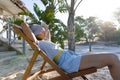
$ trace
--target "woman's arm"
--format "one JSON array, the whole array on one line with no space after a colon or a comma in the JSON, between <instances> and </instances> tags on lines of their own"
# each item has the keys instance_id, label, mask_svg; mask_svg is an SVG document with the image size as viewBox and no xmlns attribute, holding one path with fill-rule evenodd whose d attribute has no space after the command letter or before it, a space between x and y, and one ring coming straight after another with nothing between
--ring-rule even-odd
<instances>
[{"instance_id":1,"label":"woman's arm","mask_svg":"<svg viewBox=\"0 0 120 80\"><path fill-rule=\"evenodd\" d=\"M29 27L28 24L22 23L21 22L21 26L23 30L23 31L28 38L32 41L36 43L37 43L37 40L34 34Z\"/></svg>"},{"instance_id":2,"label":"woman's arm","mask_svg":"<svg viewBox=\"0 0 120 80\"><path fill-rule=\"evenodd\" d=\"M44 29L45 39L49 39L47 40L51 41L51 34L49 28L48 30L48 25L46 23L42 23L41 25Z\"/></svg>"},{"instance_id":3,"label":"woman's arm","mask_svg":"<svg viewBox=\"0 0 120 80\"><path fill-rule=\"evenodd\" d=\"M49 39L47 40L51 41L51 35L49 29L45 29L45 39Z\"/></svg>"}]
</instances>

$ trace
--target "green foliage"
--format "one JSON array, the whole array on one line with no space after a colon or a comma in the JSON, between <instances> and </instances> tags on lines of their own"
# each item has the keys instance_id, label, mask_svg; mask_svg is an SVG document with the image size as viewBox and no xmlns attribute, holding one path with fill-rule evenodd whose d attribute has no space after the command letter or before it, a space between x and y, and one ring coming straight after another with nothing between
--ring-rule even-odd
<instances>
[{"instance_id":1,"label":"green foliage","mask_svg":"<svg viewBox=\"0 0 120 80\"><path fill-rule=\"evenodd\" d=\"M75 41L80 41L80 38L84 37L85 33L84 35L84 31L81 27L80 24L76 24L75 22Z\"/></svg>"},{"instance_id":2,"label":"green foliage","mask_svg":"<svg viewBox=\"0 0 120 80\"><path fill-rule=\"evenodd\" d=\"M98 35L99 29L98 24L97 26L96 19L98 18L94 17L90 16L92 17L87 18L85 22L85 26L86 24L85 29L86 37L90 38L88 39L93 39Z\"/></svg>"},{"instance_id":3,"label":"green foliage","mask_svg":"<svg viewBox=\"0 0 120 80\"><path fill-rule=\"evenodd\" d=\"M60 0L59 0L57 4L55 0L55 3L54 0L41 0L44 6L45 6L45 10L42 10L35 2L33 7L35 12L37 16L37 17L30 12L23 12L19 13L20 18L19 16L19 18L13 18L15 17L8 18L11 20L9 21L18 25L22 24L20 23L24 21L25 21L29 24L41 24L42 21L49 25L49 28L51 33L52 41L56 43L61 44L61 47L64 48L63 42L67 37L67 31L66 27L63 22L58 19L56 19L55 14L58 10L59 11L64 12L65 9L62 8L64 8L63 4L62 5L62 0L61 1L59 4L59 2ZM63 7L60 8L59 6L61 6L59 5L63 6Z\"/></svg>"},{"instance_id":4,"label":"green foliage","mask_svg":"<svg viewBox=\"0 0 120 80\"><path fill-rule=\"evenodd\" d=\"M47 7L45 11L42 13L44 14L41 18L42 20L48 24L52 21L50 20L53 20L55 17L54 13L54 9L50 8L52 7Z\"/></svg>"},{"instance_id":5,"label":"green foliage","mask_svg":"<svg viewBox=\"0 0 120 80\"><path fill-rule=\"evenodd\" d=\"M37 4L35 2L34 4L33 8L34 6L34 10L38 18L38 21L41 22L42 21L49 25L49 27L51 34L51 38L53 39L51 39L53 42L61 44L61 47L64 48L63 42L67 37L66 38L67 34L66 36L67 31L65 30L67 30L65 24L64 26L63 22L58 19L55 18L55 9L56 11L54 4L53 5L53 0L45 0L47 1L43 0L42 0L44 5L46 8L45 10L41 10Z\"/></svg>"},{"instance_id":6,"label":"green foliage","mask_svg":"<svg viewBox=\"0 0 120 80\"><path fill-rule=\"evenodd\" d=\"M35 24L33 23L39 24L40 24L40 23L34 15L30 12L20 12L18 15L20 16L21 15L26 17L26 20L24 21L26 21L30 24Z\"/></svg>"},{"instance_id":7,"label":"green foliage","mask_svg":"<svg viewBox=\"0 0 120 80\"><path fill-rule=\"evenodd\" d=\"M75 41L80 41L80 37L81 38L85 36L84 30L82 29L85 25L85 19L81 16L77 16L75 19Z\"/></svg>"},{"instance_id":8,"label":"green foliage","mask_svg":"<svg viewBox=\"0 0 120 80\"><path fill-rule=\"evenodd\" d=\"M35 3L34 4L34 10L40 22L41 20L47 23L47 24L51 23L49 22L55 18L55 14L53 13L55 13L54 8L55 7L47 6L45 11L41 10L40 10L39 6Z\"/></svg>"},{"instance_id":9,"label":"green foliage","mask_svg":"<svg viewBox=\"0 0 120 80\"><path fill-rule=\"evenodd\" d=\"M63 0L59 0L59 10L58 8L59 12L64 13L68 11L68 6L65 4Z\"/></svg>"},{"instance_id":10,"label":"green foliage","mask_svg":"<svg viewBox=\"0 0 120 80\"><path fill-rule=\"evenodd\" d=\"M33 8L34 6L34 10L36 14L40 21L42 14L42 9L41 11L39 7L35 2Z\"/></svg>"},{"instance_id":11,"label":"green foliage","mask_svg":"<svg viewBox=\"0 0 120 80\"><path fill-rule=\"evenodd\" d=\"M86 39L87 42L89 40L87 39L92 39L92 40L99 34L99 30L100 30L98 26L96 21L96 17L92 17L92 16L86 19L85 19L81 16L77 16L75 19L75 29L76 27L75 32L75 37L76 41L80 40L81 36L82 37Z\"/></svg>"},{"instance_id":12,"label":"green foliage","mask_svg":"<svg viewBox=\"0 0 120 80\"><path fill-rule=\"evenodd\" d=\"M9 21L12 23L19 25L24 21L22 18L9 17L8 20Z\"/></svg>"},{"instance_id":13,"label":"green foliage","mask_svg":"<svg viewBox=\"0 0 120 80\"><path fill-rule=\"evenodd\" d=\"M63 42L67 37L67 31L66 27L63 23L63 22L58 19L54 19L54 21L53 19L49 25L49 28L51 32L51 36L52 34L51 38L52 42L54 42L62 45L61 46L63 49L64 47Z\"/></svg>"},{"instance_id":14,"label":"green foliage","mask_svg":"<svg viewBox=\"0 0 120 80\"><path fill-rule=\"evenodd\" d=\"M48 0L41 0L44 5L47 5L48 4Z\"/></svg>"}]
</instances>

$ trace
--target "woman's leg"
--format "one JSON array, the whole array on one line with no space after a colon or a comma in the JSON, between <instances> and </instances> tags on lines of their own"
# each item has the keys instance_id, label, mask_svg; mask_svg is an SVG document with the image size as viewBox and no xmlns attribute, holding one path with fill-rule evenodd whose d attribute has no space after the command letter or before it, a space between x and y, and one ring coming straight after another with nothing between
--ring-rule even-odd
<instances>
[{"instance_id":1,"label":"woman's leg","mask_svg":"<svg viewBox=\"0 0 120 80\"><path fill-rule=\"evenodd\" d=\"M84 55L81 60L80 69L90 68L91 67L101 68L107 66L108 66L109 69L112 77L113 77L114 80L120 80L120 62L117 56L113 54L92 54L90 55Z\"/></svg>"}]
</instances>

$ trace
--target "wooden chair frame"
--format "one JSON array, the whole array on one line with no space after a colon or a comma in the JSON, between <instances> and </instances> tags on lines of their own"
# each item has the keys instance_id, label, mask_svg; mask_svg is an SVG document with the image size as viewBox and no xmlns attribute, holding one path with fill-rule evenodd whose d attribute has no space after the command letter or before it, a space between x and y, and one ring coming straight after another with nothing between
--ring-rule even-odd
<instances>
[{"instance_id":1,"label":"wooden chair frame","mask_svg":"<svg viewBox=\"0 0 120 80\"><path fill-rule=\"evenodd\" d=\"M94 68L92 68L81 70L78 72L70 73L68 74L66 73L55 64L55 62L48 58L46 54L41 50L40 49L36 43L31 41L23 32L21 28L19 28L16 26L13 27L13 28L15 32L24 38L30 45L34 50L33 56L32 57L27 67L23 76L22 80L33 80L36 76L41 75L45 73L53 71L57 71L60 75L61 76L57 76L51 79L48 80L73 80L71 79L79 76L81 76L84 80L88 80L85 76L86 74L90 74L96 72L97 70L97 69L93 67ZM38 57L39 54L43 59L44 61L39 71L34 73L33 75L29 76L31 72L31 70L37 57ZM52 68L51 70L51 68L47 70L44 70L44 68L46 64L46 63L50 64Z\"/></svg>"}]
</instances>

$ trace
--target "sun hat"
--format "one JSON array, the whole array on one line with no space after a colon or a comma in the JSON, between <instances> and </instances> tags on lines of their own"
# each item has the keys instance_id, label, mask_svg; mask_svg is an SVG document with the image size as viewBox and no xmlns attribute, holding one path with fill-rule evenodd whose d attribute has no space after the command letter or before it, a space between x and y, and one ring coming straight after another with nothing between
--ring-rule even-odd
<instances>
[{"instance_id":1,"label":"sun hat","mask_svg":"<svg viewBox=\"0 0 120 80\"><path fill-rule=\"evenodd\" d=\"M40 33L43 29L40 25L36 24L34 24L30 27L32 31L35 35L36 35Z\"/></svg>"}]
</instances>

